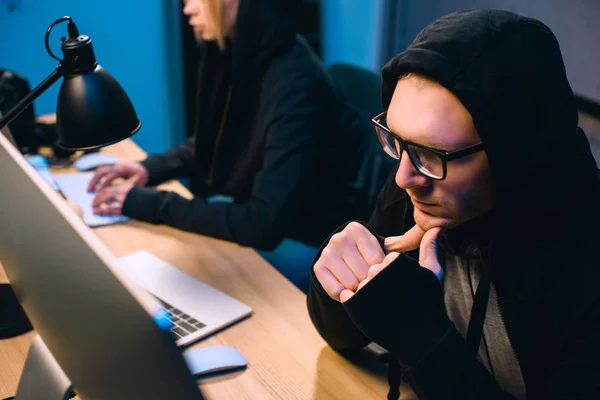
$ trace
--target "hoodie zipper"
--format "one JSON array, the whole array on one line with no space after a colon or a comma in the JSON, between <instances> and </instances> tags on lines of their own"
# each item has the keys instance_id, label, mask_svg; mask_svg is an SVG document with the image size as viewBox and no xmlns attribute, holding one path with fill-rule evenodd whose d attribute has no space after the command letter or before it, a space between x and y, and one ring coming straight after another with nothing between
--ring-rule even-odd
<instances>
[{"instance_id":1,"label":"hoodie zipper","mask_svg":"<svg viewBox=\"0 0 600 400\"><path fill-rule=\"evenodd\" d=\"M511 338L508 333L505 322L501 305L499 301L496 289L491 281L491 275L490 278L490 291L488 299L488 305L489 307L490 296L492 301L495 301L500 319L503 331L507 339L510 346L510 352L516 361L522 377L521 362L516 353ZM484 252L481 252L478 258L483 268L487 267L491 269L491 262ZM470 265L468 265L468 271L471 290L474 291L471 283L471 272ZM487 353L488 361L493 372L494 369L489 354ZM485 335L485 329L482 332L482 339L486 342ZM523 380L523 386L524 394L526 393L526 389L524 379ZM489 350L486 344L485 344L486 352L490 351ZM483 323L485 324L485 318Z\"/></svg>"},{"instance_id":2,"label":"hoodie zipper","mask_svg":"<svg viewBox=\"0 0 600 400\"><path fill-rule=\"evenodd\" d=\"M518 357L514 349L511 337L508 333L505 322L503 314L503 310L498 298L496 289L497 288L493 287L492 294L498 308L500 319L502 326L504 332L507 338L511 348L511 352L514 356L516 360L522 375L522 369L521 362ZM491 261L487 259L489 267L491 268ZM483 255L482 256L482 262L484 262ZM490 280L490 285L494 285L493 284Z\"/></svg>"},{"instance_id":3,"label":"hoodie zipper","mask_svg":"<svg viewBox=\"0 0 600 400\"><path fill-rule=\"evenodd\" d=\"M520 361L518 356L514 350L514 346L513 345L512 340L506 328L505 321L503 315L503 311L499 301L498 300L497 293L495 289L495 287L493 291L494 300L495 300L498 307L500 318L504 332L505 333L511 348L511 351L515 358L519 367L522 376L522 370L521 361ZM525 384L524 379L523 382Z\"/></svg>"},{"instance_id":4,"label":"hoodie zipper","mask_svg":"<svg viewBox=\"0 0 600 400\"><path fill-rule=\"evenodd\" d=\"M198 81L197 83L196 102L196 111L200 104L201 94L203 86L203 78L206 61L203 56L200 65L199 72L197 77ZM196 112L194 123L194 129L193 134L197 136L198 135L200 114L199 112Z\"/></svg>"},{"instance_id":5,"label":"hoodie zipper","mask_svg":"<svg viewBox=\"0 0 600 400\"><path fill-rule=\"evenodd\" d=\"M218 133L216 138L214 148L213 150L212 161L207 184L212 187L214 183L214 179L216 162L217 155L223 132L225 123L229 108L231 97L232 87L233 86L229 85L227 95L225 106L223 110L222 116Z\"/></svg>"}]
</instances>

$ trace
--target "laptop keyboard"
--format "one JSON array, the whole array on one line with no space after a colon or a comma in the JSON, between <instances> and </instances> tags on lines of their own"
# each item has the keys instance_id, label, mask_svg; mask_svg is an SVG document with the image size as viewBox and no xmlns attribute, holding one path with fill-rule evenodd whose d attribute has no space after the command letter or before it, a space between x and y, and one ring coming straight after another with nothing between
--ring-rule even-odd
<instances>
[{"instance_id":1,"label":"laptop keyboard","mask_svg":"<svg viewBox=\"0 0 600 400\"><path fill-rule=\"evenodd\" d=\"M206 326L205 324L184 313L180 310L161 300L159 300L163 307L168 313L172 324L171 330L177 339L181 338L193 333Z\"/></svg>"}]
</instances>

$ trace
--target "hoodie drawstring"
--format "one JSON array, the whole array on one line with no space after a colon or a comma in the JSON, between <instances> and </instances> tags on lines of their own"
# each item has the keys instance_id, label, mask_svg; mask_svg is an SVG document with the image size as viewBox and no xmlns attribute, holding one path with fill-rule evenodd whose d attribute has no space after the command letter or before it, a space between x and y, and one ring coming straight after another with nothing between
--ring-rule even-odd
<instances>
[{"instance_id":1,"label":"hoodie drawstring","mask_svg":"<svg viewBox=\"0 0 600 400\"><path fill-rule=\"evenodd\" d=\"M402 369L399 363L395 358L388 354L388 377L389 391L387 397L388 400L398 400L400 397L400 387L402 380Z\"/></svg>"},{"instance_id":2,"label":"hoodie drawstring","mask_svg":"<svg viewBox=\"0 0 600 400\"><path fill-rule=\"evenodd\" d=\"M476 291L469 321L466 343L469 352L477 357L482 336L484 323L487 309L490 287L490 268L483 267L480 279ZM388 377L389 391L387 396L387 400L398 400L400 397L400 387L402 380L403 371L401 366L397 359L396 359L388 353L387 357L388 369ZM474 254L483 261L481 253L478 249ZM470 262L467 266L470 274Z\"/></svg>"},{"instance_id":3,"label":"hoodie drawstring","mask_svg":"<svg viewBox=\"0 0 600 400\"><path fill-rule=\"evenodd\" d=\"M466 339L466 344L469 352L477 357L481 341L489 297L490 285L490 268L484 265L482 269L480 278L475 295L470 317ZM469 264L467 268L471 268Z\"/></svg>"}]
</instances>

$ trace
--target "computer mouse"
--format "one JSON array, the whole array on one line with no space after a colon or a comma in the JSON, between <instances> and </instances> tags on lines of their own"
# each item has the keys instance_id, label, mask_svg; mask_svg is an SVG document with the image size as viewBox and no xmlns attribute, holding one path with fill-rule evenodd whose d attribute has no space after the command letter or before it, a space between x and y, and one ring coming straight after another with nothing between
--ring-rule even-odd
<instances>
[{"instance_id":1,"label":"computer mouse","mask_svg":"<svg viewBox=\"0 0 600 400\"><path fill-rule=\"evenodd\" d=\"M233 347L221 345L216 345L190 349L184 352L183 356L190 370L193 375L204 375L213 373L240 369L247 366L247 361L240 351Z\"/></svg>"},{"instance_id":2,"label":"computer mouse","mask_svg":"<svg viewBox=\"0 0 600 400\"><path fill-rule=\"evenodd\" d=\"M116 163L120 161L118 157L108 153L95 152L82 155L74 161L74 166L80 171L86 171L94 169L100 166L107 165L111 165Z\"/></svg>"}]
</instances>

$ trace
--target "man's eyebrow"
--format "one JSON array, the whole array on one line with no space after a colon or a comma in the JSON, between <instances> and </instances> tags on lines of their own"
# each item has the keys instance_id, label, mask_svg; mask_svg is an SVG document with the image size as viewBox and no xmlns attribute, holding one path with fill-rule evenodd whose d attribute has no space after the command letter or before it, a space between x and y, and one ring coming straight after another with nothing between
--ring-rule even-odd
<instances>
[{"instance_id":1,"label":"man's eyebrow","mask_svg":"<svg viewBox=\"0 0 600 400\"><path fill-rule=\"evenodd\" d=\"M448 146L438 142L429 142L425 143L421 142L417 142L412 140L405 139L404 137L393 130L386 123L386 127L395 135L408 142L416 144L420 146L435 150L437 150L443 152L450 152L463 149L461 148L463 147L456 149L450 149Z\"/></svg>"},{"instance_id":2,"label":"man's eyebrow","mask_svg":"<svg viewBox=\"0 0 600 400\"><path fill-rule=\"evenodd\" d=\"M386 119L382 121L384 126L388 128L393 134L408 142L416 144L420 146L439 151L444 152L449 152L449 153L461 150L475 145L481 143L481 141L476 142L472 143L465 143L458 145L451 145L442 143L436 140L439 137L435 135L431 135L426 132L418 132L420 133L424 133L424 135L420 135L428 138L427 142L418 141L420 142L407 139L402 135L397 133L395 130L391 129Z\"/></svg>"}]
</instances>

